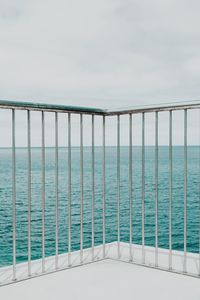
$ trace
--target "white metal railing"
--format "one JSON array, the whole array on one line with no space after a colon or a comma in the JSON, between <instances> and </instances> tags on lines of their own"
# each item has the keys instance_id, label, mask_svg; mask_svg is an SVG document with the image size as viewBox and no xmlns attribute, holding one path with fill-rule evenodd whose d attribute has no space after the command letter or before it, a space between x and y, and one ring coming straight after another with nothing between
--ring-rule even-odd
<instances>
[{"instance_id":1,"label":"white metal railing","mask_svg":"<svg viewBox=\"0 0 200 300\"><path fill-rule=\"evenodd\" d=\"M72 159L71 152L71 114L78 114L80 118L80 197L80 265L84 263L83 230L84 175L83 162L83 151L84 147L83 136L84 132L83 115L91 115L91 180L87 185L91 184L92 194L91 211L92 209L91 230L91 262L95 261L95 233L94 229L95 213L95 117L98 116L102 117L102 212L102 258L113 257L106 254L106 203L110 201L106 196L106 142L105 138L106 134L106 120L110 117L117 117L117 196L117 259L122 259L121 247L120 206L121 196L120 191L121 183L120 164L120 152L121 148L120 141L121 136L120 125L121 115L126 115L129 120L129 128L127 128L129 139L129 174L128 185L129 201L129 231L129 254L128 261L134 263L134 252L133 237L134 233L133 222L133 192L134 186L132 170L133 164L133 119L135 114L141 114L142 118L142 143L141 147L142 163L142 180L141 211L142 223L141 234L142 238L141 249L142 256L141 265L147 265L145 255L145 160L145 120L146 114L151 113L155 114L155 196L155 256L154 267L192 275L192 273L187 271L187 111L193 109L200 110L200 102L191 102L147 107L131 108L113 111L89 108L83 108L44 104L37 104L18 102L0 101L0 110L7 109L12 111L12 211L12 244L13 248L12 275L12 279L8 282L14 282L21 279L17 277L17 271L18 265L16 259L16 147L15 128L16 124L15 115L16 110L23 110L27 112L27 137L28 181L28 261L27 275L24 278L35 276L32 271L31 244L31 203L32 193L31 170L32 163L31 158L32 145L31 144L31 115L32 111L39 111L41 114L41 131L42 175L41 179L42 189L42 253L41 262L42 268L41 273L47 273L45 265L46 261L45 252L45 173L45 112L51 112L55 114L55 130L54 134L55 138L55 208L55 271L59 269L59 232L58 191L59 179L58 156L58 120L59 114L64 113L68 119L68 144L67 148L68 164L68 178L67 189L68 197L66 200L68 204L68 212L67 216L68 228L68 250L67 254L68 260L66 268L74 266L71 259L72 252L71 243L71 218L72 214L71 209L72 205L71 200L72 195L71 168ZM172 196L173 182L172 175L173 171L172 158L173 111L180 110L184 111L184 125L183 127L184 139L184 217L183 264L183 270L173 270L172 265ZM159 145L158 136L159 124L158 120L160 111L165 111L169 113L169 142L168 146L169 158L168 164L169 168L169 237L168 235L169 248L167 253L168 257L168 267L164 268L159 265L158 258L159 254L158 235L158 187Z\"/></svg>"}]
</instances>

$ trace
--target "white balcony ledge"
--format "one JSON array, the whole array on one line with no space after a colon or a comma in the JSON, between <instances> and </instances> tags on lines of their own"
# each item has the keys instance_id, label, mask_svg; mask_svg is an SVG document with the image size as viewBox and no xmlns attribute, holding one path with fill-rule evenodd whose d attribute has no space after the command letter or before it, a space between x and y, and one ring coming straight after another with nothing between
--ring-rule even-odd
<instances>
[{"instance_id":1,"label":"white balcony ledge","mask_svg":"<svg viewBox=\"0 0 200 300\"><path fill-rule=\"evenodd\" d=\"M154 299L170 300L168 299L183 300L185 299L200 300L200 288L199 279L192 277L158 270L120 261L109 259L104 260L100 260L90 264L86 264L79 267L60 271L10 285L0 287L0 299L11 300L9 299L21 300L30 299L55 300L56 298L60 300L65 299L75 300L82 299L90 300L91 299L130 299ZM116 244L112 244L107 247L107 256L116 255ZM197 262L194 257L190 257L188 260L188 266L198 269ZM23 274L27 276L24 269L27 264L22 264L18 272L19 279L23 279ZM152 249L146 247L146 260L154 257ZM49 258L47 264L47 271L51 272L51 267L54 262L54 258ZM128 249L128 245L122 244L122 256L124 260ZM182 258L174 255L173 262L182 265ZM73 264L75 267L78 263L78 258L77 253L73 255ZM66 256L59 257L60 268L66 259ZM96 256L101 257L101 247L96 247ZM85 263L86 263L90 253L89 251L85 251ZM135 253L141 254L139 246ZM35 266L39 266L39 260L33 267L39 271ZM161 249L158 256L162 257ZM7 268L7 277L9 274L9 268ZM161 263L161 259L158 261Z\"/></svg>"}]
</instances>

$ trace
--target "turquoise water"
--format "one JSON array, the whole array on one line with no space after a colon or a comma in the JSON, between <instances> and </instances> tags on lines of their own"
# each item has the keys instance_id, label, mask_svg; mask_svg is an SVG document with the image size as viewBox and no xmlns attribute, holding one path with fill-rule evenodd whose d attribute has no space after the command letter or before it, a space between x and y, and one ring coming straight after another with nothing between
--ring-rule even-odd
<instances>
[{"instance_id":1,"label":"turquoise water","mask_svg":"<svg viewBox=\"0 0 200 300\"><path fill-rule=\"evenodd\" d=\"M12 196L11 149L0 149L0 266L12 264ZM200 214L199 207L200 192L199 185L199 148L195 146L188 146L188 153L187 230L187 250L193 252L199 252L199 218ZM17 161L16 175L17 183L17 196L16 211L17 215L16 238L17 262L27 261L28 238L27 233L28 229L27 216L28 205L27 198L27 150L19 147L16 151ZM184 169L183 146L173 146L173 190L172 237L173 249L183 250L183 227ZM32 186L31 231L31 245L32 259L40 258L42 253L41 174L41 148L32 148ZM106 242L117 241L117 182L116 147L106 147ZM159 146L159 189L158 212L158 237L159 247L168 248L169 214L169 191L168 146ZM46 200L45 223L45 252L46 256L55 254L55 155L53 148L46 148ZM148 146L145 150L145 244L154 246L155 242L155 185L154 168L155 151L154 147ZM67 252L68 231L67 226L68 219L67 172L67 148L59 148L59 253ZM80 152L79 147L73 147L72 152L72 250L79 250L80 232L80 172L79 168ZM133 147L133 242L138 244L142 242L141 233L142 224L141 205L141 172L142 168L141 161L141 147ZM121 188L120 217L121 241L129 242L129 201L128 176L129 172L128 157L128 147L121 147ZM84 247L91 247L91 147L84 147L84 206L83 227ZM102 147L95 147L95 245L102 244Z\"/></svg>"}]
</instances>

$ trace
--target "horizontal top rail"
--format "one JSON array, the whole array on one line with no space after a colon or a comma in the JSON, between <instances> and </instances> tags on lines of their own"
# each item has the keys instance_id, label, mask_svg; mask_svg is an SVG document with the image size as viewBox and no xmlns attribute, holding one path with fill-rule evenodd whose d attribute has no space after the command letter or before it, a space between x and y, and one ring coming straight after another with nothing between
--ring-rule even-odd
<instances>
[{"instance_id":1,"label":"horizontal top rail","mask_svg":"<svg viewBox=\"0 0 200 300\"><path fill-rule=\"evenodd\" d=\"M0 100L0 108L9 109L29 110L39 111L56 112L67 112L76 113L81 114L79 113L90 114L96 114L101 115L105 114L105 110L96 108L86 107L70 106L53 104L37 103L28 102L10 101L4 100Z\"/></svg>"},{"instance_id":2,"label":"horizontal top rail","mask_svg":"<svg viewBox=\"0 0 200 300\"><path fill-rule=\"evenodd\" d=\"M65 113L68 112L78 114L82 113L87 114L102 115L109 116L126 114L130 114L130 113L134 114L146 112L156 112L163 111L180 110L189 109L200 108L200 100L186 102L178 102L161 104L153 105L146 105L137 107L133 107L121 108L112 110L88 107L71 106L52 104L26 102L10 101L4 100L0 100L0 108L7 109L29 110L38 111L57 112L61 112Z\"/></svg>"},{"instance_id":3,"label":"horizontal top rail","mask_svg":"<svg viewBox=\"0 0 200 300\"><path fill-rule=\"evenodd\" d=\"M134 114L146 112L156 112L163 111L180 110L189 109L200 108L200 100L192 100L194 101L168 103L153 105L146 105L135 107L120 108L115 110L108 110L106 111L107 115L129 114L130 113Z\"/></svg>"}]
</instances>

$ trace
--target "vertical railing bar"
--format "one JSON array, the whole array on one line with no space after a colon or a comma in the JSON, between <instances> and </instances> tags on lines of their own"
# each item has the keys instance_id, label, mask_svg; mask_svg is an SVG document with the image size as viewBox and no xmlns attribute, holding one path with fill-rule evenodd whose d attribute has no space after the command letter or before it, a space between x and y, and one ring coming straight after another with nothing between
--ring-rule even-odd
<instances>
[{"instance_id":1,"label":"vertical railing bar","mask_svg":"<svg viewBox=\"0 0 200 300\"><path fill-rule=\"evenodd\" d=\"M120 115L117 115L117 215L118 233L118 241L117 243L118 259L120 259Z\"/></svg>"},{"instance_id":2,"label":"vertical railing bar","mask_svg":"<svg viewBox=\"0 0 200 300\"><path fill-rule=\"evenodd\" d=\"M158 267L158 113L156 110L155 115L155 267Z\"/></svg>"},{"instance_id":3,"label":"vertical railing bar","mask_svg":"<svg viewBox=\"0 0 200 300\"><path fill-rule=\"evenodd\" d=\"M186 273L187 271L187 109L185 109L184 112L184 259L183 272Z\"/></svg>"},{"instance_id":4,"label":"vertical railing bar","mask_svg":"<svg viewBox=\"0 0 200 300\"><path fill-rule=\"evenodd\" d=\"M16 280L16 157L15 132L15 111L16 110L12 109L12 207L13 205L12 209L13 233L13 280Z\"/></svg>"},{"instance_id":5,"label":"vertical railing bar","mask_svg":"<svg viewBox=\"0 0 200 300\"><path fill-rule=\"evenodd\" d=\"M56 233L55 237L56 241L56 248L55 265L56 270L58 267L58 238L59 240L58 224L59 220L58 222L59 215L58 217L58 171L59 173L58 166L58 114L59 113L55 112L55 217Z\"/></svg>"},{"instance_id":6,"label":"vertical railing bar","mask_svg":"<svg viewBox=\"0 0 200 300\"><path fill-rule=\"evenodd\" d=\"M170 110L169 113L169 270L172 270L172 110Z\"/></svg>"},{"instance_id":7,"label":"vertical railing bar","mask_svg":"<svg viewBox=\"0 0 200 300\"><path fill-rule=\"evenodd\" d=\"M72 114L68 113L68 266L71 266L71 115Z\"/></svg>"},{"instance_id":8,"label":"vertical railing bar","mask_svg":"<svg viewBox=\"0 0 200 300\"><path fill-rule=\"evenodd\" d=\"M145 261L145 248L144 250L145 244L145 239L144 235L145 225L145 189L145 114L143 111L142 116L142 262L144 265Z\"/></svg>"},{"instance_id":9,"label":"vertical railing bar","mask_svg":"<svg viewBox=\"0 0 200 300\"><path fill-rule=\"evenodd\" d=\"M31 276L31 133L30 114L30 110L27 110L27 135L28 153L28 276Z\"/></svg>"},{"instance_id":10,"label":"vertical railing bar","mask_svg":"<svg viewBox=\"0 0 200 300\"><path fill-rule=\"evenodd\" d=\"M94 214L95 198L95 193L94 188L95 184L94 167L95 154L94 151L94 115L92 115L92 260L94 260Z\"/></svg>"},{"instance_id":11,"label":"vertical railing bar","mask_svg":"<svg viewBox=\"0 0 200 300\"><path fill-rule=\"evenodd\" d=\"M105 116L103 116L103 167L102 173L103 171L103 205L102 209L103 219L103 258L105 258L105 254L106 248L105 250L106 235L106 231L105 233L106 227L106 215L105 217L106 209L106 177L105 179L106 175L105 164L106 164L105 149Z\"/></svg>"},{"instance_id":12,"label":"vertical railing bar","mask_svg":"<svg viewBox=\"0 0 200 300\"><path fill-rule=\"evenodd\" d=\"M129 225L130 229L129 236L129 260L131 261L133 260L132 243L132 204L133 206L132 199L132 187L133 183L132 176L132 114L129 114Z\"/></svg>"},{"instance_id":13,"label":"vertical railing bar","mask_svg":"<svg viewBox=\"0 0 200 300\"><path fill-rule=\"evenodd\" d=\"M42 111L42 272L45 272L45 118L44 111Z\"/></svg>"},{"instance_id":14,"label":"vertical railing bar","mask_svg":"<svg viewBox=\"0 0 200 300\"><path fill-rule=\"evenodd\" d=\"M83 116L84 115L80 114L80 263L83 263Z\"/></svg>"}]
</instances>

